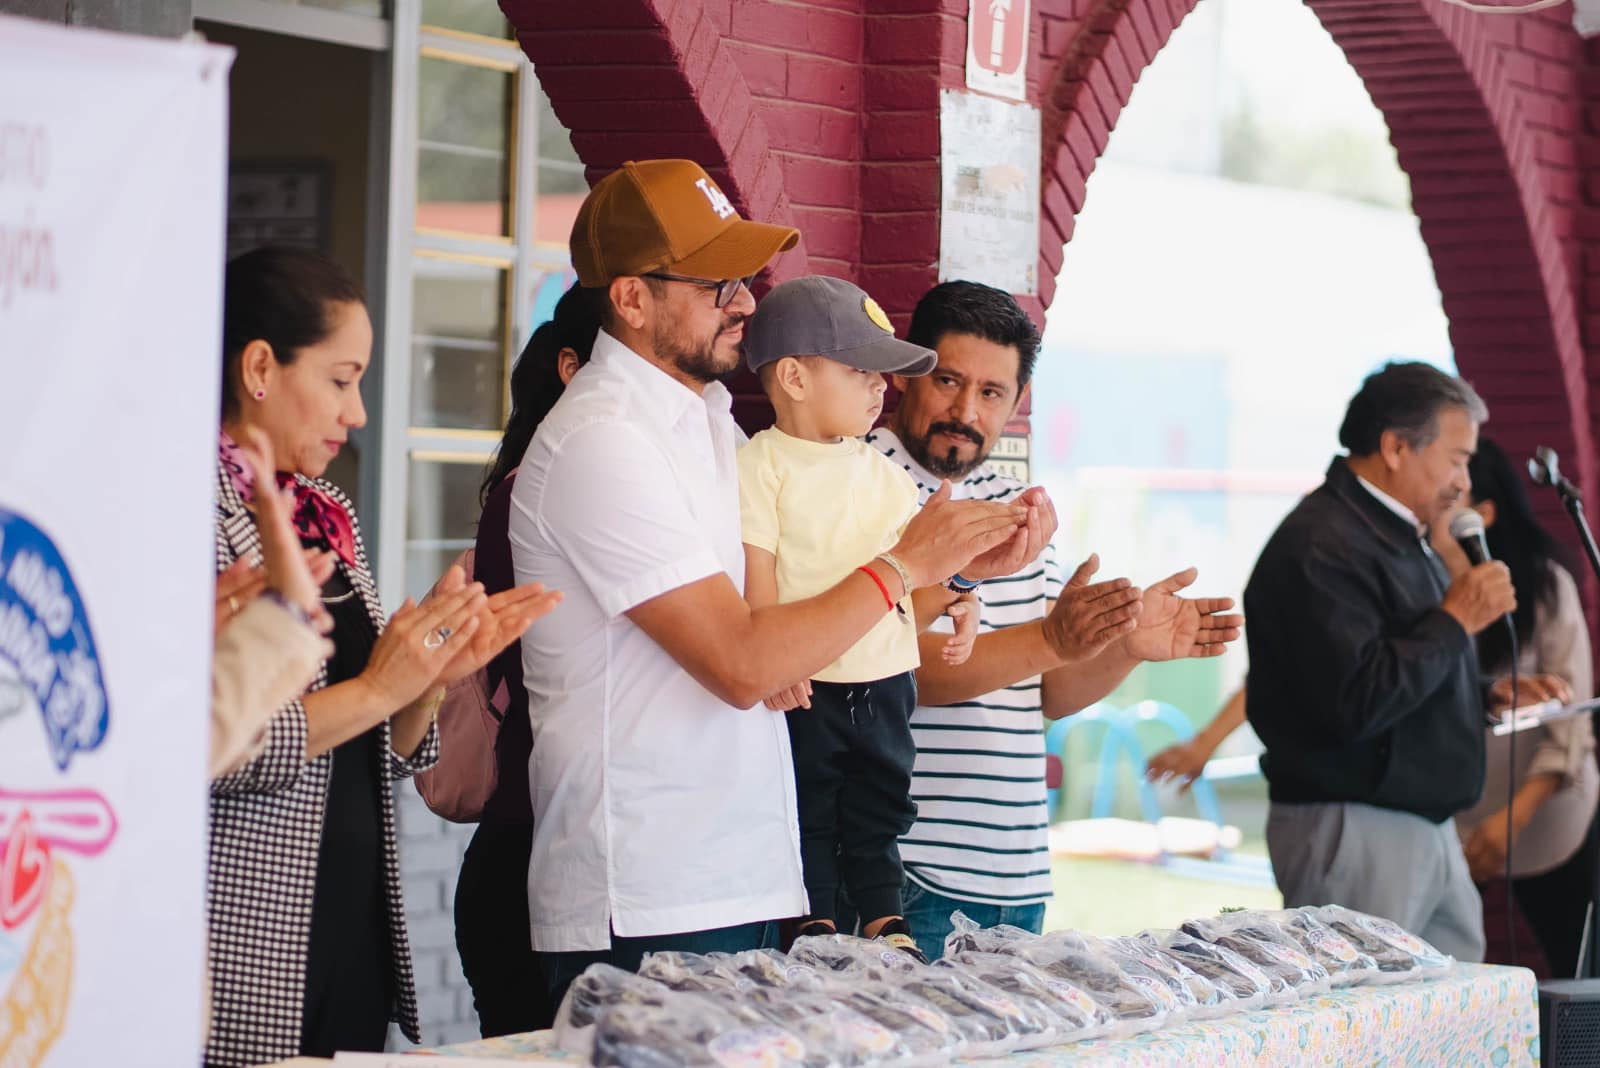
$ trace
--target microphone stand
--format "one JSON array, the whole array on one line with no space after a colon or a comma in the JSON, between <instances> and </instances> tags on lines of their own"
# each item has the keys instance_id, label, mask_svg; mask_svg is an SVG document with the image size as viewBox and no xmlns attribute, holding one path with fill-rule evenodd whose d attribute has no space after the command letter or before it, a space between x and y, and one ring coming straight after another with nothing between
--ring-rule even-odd
<instances>
[{"instance_id":1,"label":"microphone stand","mask_svg":"<svg viewBox=\"0 0 1600 1068\"><path fill-rule=\"evenodd\" d=\"M1582 504L1581 493L1564 479L1555 486L1563 505L1571 517L1576 528L1590 565L1597 578L1600 579L1600 552L1586 517Z\"/></svg>"},{"instance_id":2,"label":"microphone stand","mask_svg":"<svg viewBox=\"0 0 1600 1068\"><path fill-rule=\"evenodd\" d=\"M1597 546L1582 505L1582 491L1560 473L1558 455L1550 447L1540 446L1528 461L1527 468L1531 480L1537 485L1549 486L1555 490L1576 528L1590 566L1596 577L1600 580L1600 550Z\"/></svg>"},{"instance_id":3,"label":"microphone stand","mask_svg":"<svg viewBox=\"0 0 1600 1068\"><path fill-rule=\"evenodd\" d=\"M1596 577L1600 581L1600 553L1583 508L1581 490L1569 480L1560 475L1556 453L1548 447L1539 447L1528 463L1529 474L1536 484L1552 486L1576 528L1590 566ZM1600 955L1600 930L1586 918L1579 956L1578 979L1594 978ZM1589 917L1593 917L1600 902L1600 868L1589 873ZM1600 826L1591 824L1588 839L1600 833ZM1592 819L1600 824L1600 810Z\"/></svg>"}]
</instances>

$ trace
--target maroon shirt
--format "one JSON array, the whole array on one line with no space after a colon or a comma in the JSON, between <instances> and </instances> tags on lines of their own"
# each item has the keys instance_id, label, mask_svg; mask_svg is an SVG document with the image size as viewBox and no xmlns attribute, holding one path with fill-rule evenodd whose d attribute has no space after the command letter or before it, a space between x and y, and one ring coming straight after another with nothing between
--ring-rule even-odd
<instances>
[{"instance_id":1,"label":"maroon shirt","mask_svg":"<svg viewBox=\"0 0 1600 1068\"><path fill-rule=\"evenodd\" d=\"M533 819L528 780L528 766L533 744L523 675L521 641L512 643L487 665L488 688L494 708L506 708L495 743L497 786L485 807L483 822L531 824ZM510 502L515 470L492 489L481 514L475 548L474 579L483 583L487 594L494 595L516 585L508 532Z\"/></svg>"}]
</instances>

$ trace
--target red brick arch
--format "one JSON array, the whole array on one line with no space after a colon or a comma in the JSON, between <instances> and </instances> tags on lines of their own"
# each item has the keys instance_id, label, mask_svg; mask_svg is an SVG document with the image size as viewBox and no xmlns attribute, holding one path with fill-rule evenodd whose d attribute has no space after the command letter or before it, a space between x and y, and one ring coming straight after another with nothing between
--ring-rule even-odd
<instances>
[{"instance_id":1,"label":"red brick arch","mask_svg":"<svg viewBox=\"0 0 1600 1068\"><path fill-rule=\"evenodd\" d=\"M900 324L932 280L938 240L938 97L940 54L950 17L938 10L952 0L893 0L868 13L862 0L500 0L591 180L631 158L687 157L705 165L747 217L797 226L803 234L799 247L775 260L772 282L812 271L849 278L867 286ZM752 381L735 384L736 412L751 427L770 419L770 409Z\"/></svg>"},{"instance_id":2,"label":"red brick arch","mask_svg":"<svg viewBox=\"0 0 1600 1068\"><path fill-rule=\"evenodd\" d=\"M1597 483L1581 317L1576 296L1580 45L1561 12L1511 16L1479 16L1437 0L1309 0L1309 5L1345 53L1387 121L1440 286L1458 366L1480 388L1494 413L1493 431L1515 456L1547 443L1562 452L1591 496ZM1040 10L1040 86L1046 145L1041 244L1041 303L1046 306L1090 176L1138 76L1155 57L1196 0L1097 0L1084 6L1046 1ZM1553 501L1541 501L1559 530L1566 530Z\"/></svg>"},{"instance_id":3,"label":"red brick arch","mask_svg":"<svg viewBox=\"0 0 1600 1068\"><path fill-rule=\"evenodd\" d=\"M779 279L810 271L850 278L866 286L902 325L916 299L933 282L938 248L938 90L964 52L964 0L546 0L500 0L591 177L627 159L686 155L716 175L746 215L800 227L802 248L778 258L775 273Z\"/></svg>"},{"instance_id":4,"label":"red brick arch","mask_svg":"<svg viewBox=\"0 0 1600 1068\"><path fill-rule=\"evenodd\" d=\"M782 162L773 155L767 125L729 43L732 13L727 1L685 0L502 0L502 6L587 171L591 182L628 160L671 157L694 159L707 170L746 216L781 224L798 225L786 192ZM806 273L809 259L803 233L801 246L778 262L780 278Z\"/></svg>"},{"instance_id":5,"label":"red brick arch","mask_svg":"<svg viewBox=\"0 0 1600 1068\"><path fill-rule=\"evenodd\" d=\"M685 155L706 165L748 216L799 226L803 246L777 260L778 278L814 271L852 278L868 288L902 326L916 298L935 280L938 251L938 91L963 85L966 0L501 0L591 178L627 159ZM1583 258L1579 235L1600 233L1600 219L1585 200L1600 200L1600 151L1584 120L1600 128L1600 80L1561 9L1530 15L1478 16L1437 0L1308 0L1364 81L1388 121L1439 283L1459 364L1495 411L1494 431L1517 455L1539 443L1555 446L1593 500L1600 492L1591 421L1600 413L1600 390L1589 390L1584 342L1600 343L1600 252ZM1137 79L1196 0L1034 0L1030 92L1046 117L1039 313L1046 309L1087 181Z\"/></svg>"}]
</instances>

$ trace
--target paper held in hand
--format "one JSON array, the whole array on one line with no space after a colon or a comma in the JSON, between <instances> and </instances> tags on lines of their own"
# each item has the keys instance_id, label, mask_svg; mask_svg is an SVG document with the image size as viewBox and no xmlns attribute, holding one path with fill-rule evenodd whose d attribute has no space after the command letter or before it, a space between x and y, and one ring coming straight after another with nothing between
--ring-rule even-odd
<instances>
[{"instance_id":1,"label":"paper held in hand","mask_svg":"<svg viewBox=\"0 0 1600 1068\"><path fill-rule=\"evenodd\" d=\"M1600 710L1600 697L1592 700L1565 705L1555 700L1522 706L1501 715L1498 719L1490 718L1491 733L1497 737L1518 733L1541 726L1546 723L1566 719Z\"/></svg>"}]
</instances>

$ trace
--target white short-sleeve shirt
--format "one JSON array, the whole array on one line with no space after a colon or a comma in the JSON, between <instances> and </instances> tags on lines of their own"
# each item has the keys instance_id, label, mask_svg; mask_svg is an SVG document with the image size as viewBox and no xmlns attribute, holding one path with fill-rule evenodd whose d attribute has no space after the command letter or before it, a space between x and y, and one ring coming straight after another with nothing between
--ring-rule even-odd
<instances>
[{"instance_id":1,"label":"white short-sleeve shirt","mask_svg":"<svg viewBox=\"0 0 1600 1068\"><path fill-rule=\"evenodd\" d=\"M559 608L530 627L521 644L533 739L529 782L536 826L528 879L532 947L545 952L601 950L611 945L611 936L636 937L711 929L804 914L807 906L801 874L792 766L784 716L763 708L735 709L706 690L624 613L665 592L724 571L741 591L744 572L735 453L742 435L731 418L731 395L718 383L698 395L602 331L592 357L541 425L519 468L511 500L509 531L517 582L540 582L566 595Z\"/></svg>"}]
</instances>

